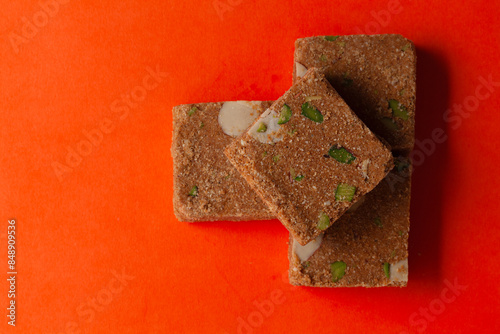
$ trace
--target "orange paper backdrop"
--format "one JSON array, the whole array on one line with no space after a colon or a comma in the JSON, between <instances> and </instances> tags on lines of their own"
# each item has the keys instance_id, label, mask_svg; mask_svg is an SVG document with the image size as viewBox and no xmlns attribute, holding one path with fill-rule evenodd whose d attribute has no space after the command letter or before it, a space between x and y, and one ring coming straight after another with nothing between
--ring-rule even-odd
<instances>
[{"instance_id":1,"label":"orange paper backdrop","mask_svg":"<svg viewBox=\"0 0 500 334\"><path fill-rule=\"evenodd\" d=\"M38 1L4 1L0 23L0 76L0 274L7 279L8 221L16 218L16 327L8 326L9 284L4 278L0 284L0 333L362 333L451 332L491 333L500 331L500 263L498 259L499 221L499 134L500 86L499 1L472 1L463 6L460 1L258 1L236 0L181 1L105 1L44 0ZM291 84L294 42L298 37L355 33L399 33L415 41L418 57L417 140L412 198L410 245L410 280L407 288L354 289L321 289L293 287L287 283L287 232L278 221L246 222L180 223L172 213L171 109L176 104L244 99L251 100L277 99ZM440 128L445 132L445 140L433 138Z\"/></svg>"}]
</instances>

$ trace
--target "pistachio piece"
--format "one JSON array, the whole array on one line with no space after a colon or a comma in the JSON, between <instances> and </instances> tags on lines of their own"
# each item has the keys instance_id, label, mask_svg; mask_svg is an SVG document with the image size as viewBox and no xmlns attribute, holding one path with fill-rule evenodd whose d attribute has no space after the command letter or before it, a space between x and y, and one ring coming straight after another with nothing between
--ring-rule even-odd
<instances>
[{"instance_id":1,"label":"pistachio piece","mask_svg":"<svg viewBox=\"0 0 500 334\"><path fill-rule=\"evenodd\" d=\"M328 60L327 56L323 54L322 56L321 54L320 60L324 62L326 62Z\"/></svg>"},{"instance_id":2,"label":"pistachio piece","mask_svg":"<svg viewBox=\"0 0 500 334\"><path fill-rule=\"evenodd\" d=\"M346 86L351 86L353 82L353 80L349 78L344 78L342 82L342 85L348 87Z\"/></svg>"},{"instance_id":3,"label":"pistachio piece","mask_svg":"<svg viewBox=\"0 0 500 334\"><path fill-rule=\"evenodd\" d=\"M278 123L280 125L287 123L291 119L292 115L292 111L290 107L288 105L284 104L282 108L279 116Z\"/></svg>"},{"instance_id":4,"label":"pistachio piece","mask_svg":"<svg viewBox=\"0 0 500 334\"><path fill-rule=\"evenodd\" d=\"M291 179L296 181L300 181L305 177L302 175L297 175L294 169L294 168L291 167L290 169L290 173Z\"/></svg>"},{"instance_id":5,"label":"pistachio piece","mask_svg":"<svg viewBox=\"0 0 500 334\"><path fill-rule=\"evenodd\" d=\"M338 201L347 202L351 202L353 198L356 191L356 187L348 184L340 183L337 187L335 195L335 199Z\"/></svg>"},{"instance_id":6,"label":"pistachio piece","mask_svg":"<svg viewBox=\"0 0 500 334\"><path fill-rule=\"evenodd\" d=\"M266 127L265 123L261 122L259 126L256 131L260 133L263 133L267 131L267 125Z\"/></svg>"},{"instance_id":7,"label":"pistachio piece","mask_svg":"<svg viewBox=\"0 0 500 334\"><path fill-rule=\"evenodd\" d=\"M305 102L302 106L302 115L313 121L317 123L322 123L323 121L323 116L320 111L316 109L313 105L308 102Z\"/></svg>"},{"instance_id":8,"label":"pistachio piece","mask_svg":"<svg viewBox=\"0 0 500 334\"><path fill-rule=\"evenodd\" d=\"M280 159L280 155L275 155L277 156L273 156L273 158L272 158L275 163L277 163Z\"/></svg>"},{"instance_id":9,"label":"pistachio piece","mask_svg":"<svg viewBox=\"0 0 500 334\"><path fill-rule=\"evenodd\" d=\"M330 263L330 268L332 277L332 281L335 283L339 281L345 274L346 267L346 263L342 261L337 261L331 264Z\"/></svg>"},{"instance_id":10,"label":"pistachio piece","mask_svg":"<svg viewBox=\"0 0 500 334\"><path fill-rule=\"evenodd\" d=\"M190 191L189 194L189 196L196 197L198 194L198 188L197 186L193 186Z\"/></svg>"},{"instance_id":11,"label":"pistachio piece","mask_svg":"<svg viewBox=\"0 0 500 334\"><path fill-rule=\"evenodd\" d=\"M346 72L344 73L343 74L343 78L342 85L344 86L348 86L352 85L353 81L349 76L349 74L350 73Z\"/></svg>"},{"instance_id":12,"label":"pistachio piece","mask_svg":"<svg viewBox=\"0 0 500 334\"><path fill-rule=\"evenodd\" d=\"M385 264L384 262L383 268L385 275L389 280L390 278L390 264L386 262Z\"/></svg>"},{"instance_id":13,"label":"pistachio piece","mask_svg":"<svg viewBox=\"0 0 500 334\"><path fill-rule=\"evenodd\" d=\"M340 36L324 36L324 39L328 41L334 41Z\"/></svg>"},{"instance_id":14,"label":"pistachio piece","mask_svg":"<svg viewBox=\"0 0 500 334\"><path fill-rule=\"evenodd\" d=\"M191 116L199 109L195 106L193 106L188 112L188 116Z\"/></svg>"},{"instance_id":15,"label":"pistachio piece","mask_svg":"<svg viewBox=\"0 0 500 334\"><path fill-rule=\"evenodd\" d=\"M392 110L393 115L396 117L403 118L401 119L407 120L408 118L408 113L406 107L401 104L398 100L391 99L387 102L389 103L389 108L393 109Z\"/></svg>"},{"instance_id":16,"label":"pistachio piece","mask_svg":"<svg viewBox=\"0 0 500 334\"><path fill-rule=\"evenodd\" d=\"M329 156L342 163L349 164L356 159L356 157L346 149L343 147L337 145L333 145L328 152Z\"/></svg>"},{"instance_id":17,"label":"pistachio piece","mask_svg":"<svg viewBox=\"0 0 500 334\"><path fill-rule=\"evenodd\" d=\"M320 96L306 96L305 98L305 102L313 101L315 100L319 100L323 98Z\"/></svg>"},{"instance_id":18,"label":"pistachio piece","mask_svg":"<svg viewBox=\"0 0 500 334\"><path fill-rule=\"evenodd\" d=\"M294 177L294 180L299 182L306 176L302 175L298 175Z\"/></svg>"},{"instance_id":19,"label":"pistachio piece","mask_svg":"<svg viewBox=\"0 0 500 334\"><path fill-rule=\"evenodd\" d=\"M395 166L400 173L406 170L410 167L410 163L406 159L402 158L397 158L395 161Z\"/></svg>"},{"instance_id":20,"label":"pistachio piece","mask_svg":"<svg viewBox=\"0 0 500 334\"><path fill-rule=\"evenodd\" d=\"M322 212L319 216L318 222L317 225L317 229L322 230L323 230L327 229L330 225L330 219L328 215Z\"/></svg>"},{"instance_id":21,"label":"pistachio piece","mask_svg":"<svg viewBox=\"0 0 500 334\"><path fill-rule=\"evenodd\" d=\"M378 215L375 219L374 217L374 221L375 225L376 225L381 228L383 227L381 220L381 219Z\"/></svg>"},{"instance_id":22,"label":"pistachio piece","mask_svg":"<svg viewBox=\"0 0 500 334\"><path fill-rule=\"evenodd\" d=\"M381 119L382 124L387 128L390 130L395 131L399 130L399 127L397 123L395 123L393 119L386 117L385 117Z\"/></svg>"}]
</instances>

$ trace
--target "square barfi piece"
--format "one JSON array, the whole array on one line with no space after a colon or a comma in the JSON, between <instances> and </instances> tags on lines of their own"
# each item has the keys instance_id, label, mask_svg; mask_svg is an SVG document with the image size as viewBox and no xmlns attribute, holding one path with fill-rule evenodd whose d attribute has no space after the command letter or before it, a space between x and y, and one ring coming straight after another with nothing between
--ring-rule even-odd
<instances>
[{"instance_id":1,"label":"square barfi piece","mask_svg":"<svg viewBox=\"0 0 500 334\"><path fill-rule=\"evenodd\" d=\"M391 152L357 117L332 87L320 72L312 68L266 111L259 118L246 133L234 141L225 151L227 157L255 190L275 215L290 232L299 243L306 244L313 240L333 223L344 212L362 196L374 188L393 167Z\"/></svg>"},{"instance_id":2,"label":"square barfi piece","mask_svg":"<svg viewBox=\"0 0 500 334\"><path fill-rule=\"evenodd\" d=\"M227 220L233 221L274 219L274 217L262 201L226 158L223 152L224 148L236 137L242 133L271 105L272 101L267 102L253 101L234 101L236 102L203 103L179 105L173 108L173 137L171 151L174 167L174 191L173 195L174 213L179 220L191 222Z\"/></svg>"},{"instance_id":3,"label":"square barfi piece","mask_svg":"<svg viewBox=\"0 0 500 334\"><path fill-rule=\"evenodd\" d=\"M408 279L408 240L410 223L409 214L410 207L411 169L409 159L403 157L396 159L396 166L380 184L372 191L367 194L344 214L332 227L309 244L302 246L290 236L289 247L289 282L294 285L321 287L363 287L406 286Z\"/></svg>"},{"instance_id":4,"label":"square barfi piece","mask_svg":"<svg viewBox=\"0 0 500 334\"><path fill-rule=\"evenodd\" d=\"M315 67L321 70L329 81L356 114L373 132L386 140L395 151L408 152L412 150L414 143L415 106L416 92L416 51L413 43L400 35L386 34L377 35L319 36L299 39L295 41L294 68L294 82L305 73L308 68Z\"/></svg>"}]
</instances>

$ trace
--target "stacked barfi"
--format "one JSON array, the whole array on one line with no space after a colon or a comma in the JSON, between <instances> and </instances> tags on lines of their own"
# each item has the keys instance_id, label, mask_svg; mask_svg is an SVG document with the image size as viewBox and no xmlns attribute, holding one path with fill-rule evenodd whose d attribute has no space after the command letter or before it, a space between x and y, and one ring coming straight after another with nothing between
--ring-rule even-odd
<instances>
[{"instance_id":1,"label":"stacked barfi","mask_svg":"<svg viewBox=\"0 0 500 334\"><path fill-rule=\"evenodd\" d=\"M400 35L321 36L296 40L293 86L274 102L249 102L245 101L183 105L174 108L174 135L172 149L174 160L174 208L177 218L185 221L278 219L290 232L289 255L289 276L291 284L324 287L344 286L349 287L406 286L408 274L408 244L411 165L408 156L413 146L414 134L416 59L414 45Z\"/></svg>"}]
</instances>

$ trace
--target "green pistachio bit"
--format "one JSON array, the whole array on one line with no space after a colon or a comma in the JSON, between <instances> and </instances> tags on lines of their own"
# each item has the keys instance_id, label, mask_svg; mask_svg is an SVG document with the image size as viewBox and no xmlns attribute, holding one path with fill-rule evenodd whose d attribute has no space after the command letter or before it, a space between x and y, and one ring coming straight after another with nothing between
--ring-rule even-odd
<instances>
[{"instance_id":1,"label":"green pistachio bit","mask_svg":"<svg viewBox=\"0 0 500 334\"><path fill-rule=\"evenodd\" d=\"M196 197L198 194L198 188L197 186L193 186L190 191L189 194L189 196Z\"/></svg>"},{"instance_id":2,"label":"green pistachio bit","mask_svg":"<svg viewBox=\"0 0 500 334\"><path fill-rule=\"evenodd\" d=\"M306 176L302 175L296 175L298 176L294 177L294 180L296 181L300 181Z\"/></svg>"},{"instance_id":3,"label":"green pistachio bit","mask_svg":"<svg viewBox=\"0 0 500 334\"><path fill-rule=\"evenodd\" d=\"M403 96L405 92L405 89L403 89L399 92L400 96Z\"/></svg>"},{"instance_id":4,"label":"green pistachio bit","mask_svg":"<svg viewBox=\"0 0 500 334\"><path fill-rule=\"evenodd\" d=\"M264 151L262 154L263 157L266 157L268 153L266 152L268 151Z\"/></svg>"},{"instance_id":5,"label":"green pistachio bit","mask_svg":"<svg viewBox=\"0 0 500 334\"><path fill-rule=\"evenodd\" d=\"M390 130L395 131L399 130L399 126L398 125L393 119L386 117L385 117L381 119L382 124Z\"/></svg>"},{"instance_id":6,"label":"green pistachio bit","mask_svg":"<svg viewBox=\"0 0 500 334\"><path fill-rule=\"evenodd\" d=\"M398 172L401 172L409 168L410 166L409 162L407 160L403 159L396 159L395 162L395 167L397 168Z\"/></svg>"},{"instance_id":7,"label":"green pistachio bit","mask_svg":"<svg viewBox=\"0 0 500 334\"><path fill-rule=\"evenodd\" d=\"M275 163L276 163L280 160L280 156L278 155L274 156L272 157L274 158L272 158Z\"/></svg>"},{"instance_id":8,"label":"green pistachio bit","mask_svg":"<svg viewBox=\"0 0 500 334\"><path fill-rule=\"evenodd\" d=\"M303 265L304 269L309 267L310 265L310 261L306 261Z\"/></svg>"},{"instance_id":9,"label":"green pistachio bit","mask_svg":"<svg viewBox=\"0 0 500 334\"><path fill-rule=\"evenodd\" d=\"M305 102L302 106L302 115L317 123L322 123L323 121L323 116L320 111L316 109L313 105L308 102Z\"/></svg>"},{"instance_id":10,"label":"green pistachio bit","mask_svg":"<svg viewBox=\"0 0 500 334\"><path fill-rule=\"evenodd\" d=\"M341 46L344 47L345 46L345 42L343 41L338 41L340 42L336 42Z\"/></svg>"},{"instance_id":11,"label":"green pistachio bit","mask_svg":"<svg viewBox=\"0 0 500 334\"><path fill-rule=\"evenodd\" d=\"M394 116L407 120L408 118L408 113L406 109L406 107L399 103L399 101L392 99L388 101L389 105L389 106L392 110Z\"/></svg>"},{"instance_id":12,"label":"green pistachio bit","mask_svg":"<svg viewBox=\"0 0 500 334\"><path fill-rule=\"evenodd\" d=\"M377 94L378 94L378 90L375 90L374 93Z\"/></svg>"},{"instance_id":13,"label":"green pistachio bit","mask_svg":"<svg viewBox=\"0 0 500 334\"><path fill-rule=\"evenodd\" d=\"M404 52L410 47L410 46L409 42L408 44L404 45L401 50Z\"/></svg>"},{"instance_id":14,"label":"green pistachio bit","mask_svg":"<svg viewBox=\"0 0 500 334\"><path fill-rule=\"evenodd\" d=\"M346 263L341 261L337 261L331 264L330 265L331 273L332 277L332 281L335 283L339 281L345 274L346 267Z\"/></svg>"},{"instance_id":15,"label":"green pistachio bit","mask_svg":"<svg viewBox=\"0 0 500 334\"><path fill-rule=\"evenodd\" d=\"M303 175L297 175L294 169L294 168L291 167L290 170L290 175L292 179L293 180L297 181L301 181L304 177Z\"/></svg>"},{"instance_id":16,"label":"green pistachio bit","mask_svg":"<svg viewBox=\"0 0 500 334\"><path fill-rule=\"evenodd\" d=\"M344 78L342 82L343 87L344 86L348 86L352 85L353 81L352 79L348 78Z\"/></svg>"},{"instance_id":17,"label":"green pistachio bit","mask_svg":"<svg viewBox=\"0 0 500 334\"><path fill-rule=\"evenodd\" d=\"M334 41L340 36L324 36L325 40L330 41Z\"/></svg>"},{"instance_id":18,"label":"green pistachio bit","mask_svg":"<svg viewBox=\"0 0 500 334\"><path fill-rule=\"evenodd\" d=\"M385 275L389 280L390 278L390 264L386 262L385 264L384 262L383 268Z\"/></svg>"},{"instance_id":19,"label":"green pistachio bit","mask_svg":"<svg viewBox=\"0 0 500 334\"><path fill-rule=\"evenodd\" d=\"M357 158L347 150L345 148L335 145L333 146L332 146L328 152L329 156L342 163L349 164Z\"/></svg>"},{"instance_id":20,"label":"green pistachio bit","mask_svg":"<svg viewBox=\"0 0 500 334\"><path fill-rule=\"evenodd\" d=\"M232 176L229 174L225 176L225 178L226 180L230 178Z\"/></svg>"},{"instance_id":21,"label":"green pistachio bit","mask_svg":"<svg viewBox=\"0 0 500 334\"><path fill-rule=\"evenodd\" d=\"M376 217L374 220L374 222L378 227L382 228L383 226L382 221L381 223L381 219L380 217Z\"/></svg>"},{"instance_id":22,"label":"green pistachio bit","mask_svg":"<svg viewBox=\"0 0 500 334\"><path fill-rule=\"evenodd\" d=\"M352 84L352 80L349 75L349 72L344 72L344 74L342 74L342 78L343 80L342 84L345 86L347 86L351 84Z\"/></svg>"},{"instance_id":23,"label":"green pistachio bit","mask_svg":"<svg viewBox=\"0 0 500 334\"><path fill-rule=\"evenodd\" d=\"M356 187L348 184L344 184L342 183L337 186L335 197L336 201L351 202L353 198L356 191Z\"/></svg>"},{"instance_id":24,"label":"green pistachio bit","mask_svg":"<svg viewBox=\"0 0 500 334\"><path fill-rule=\"evenodd\" d=\"M396 256L396 252L394 249L391 254L391 258L394 258Z\"/></svg>"},{"instance_id":25,"label":"green pistachio bit","mask_svg":"<svg viewBox=\"0 0 500 334\"><path fill-rule=\"evenodd\" d=\"M284 104L281 110L281 112L278 120L278 124L281 125L286 123L291 120L292 115L292 111L290 107L288 105Z\"/></svg>"},{"instance_id":26,"label":"green pistachio bit","mask_svg":"<svg viewBox=\"0 0 500 334\"><path fill-rule=\"evenodd\" d=\"M399 236L403 236L403 231L398 231Z\"/></svg>"},{"instance_id":27,"label":"green pistachio bit","mask_svg":"<svg viewBox=\"0 0 500 334\"><path fill-rule=\"evenodd\" d=\"M188 112L188 116L191 116L199 109L195 106L193 106Z\"/></svg>"},{"instance_id":28,"label":"green pistachio bit","mask_svg":"<svg viewBox=\"0 0 500 334\"><path fill-rule=\"evenodd\" d=\"M260 123L259 127L257 128L257 132L262 133L266 132L267 131L267 127L264 123Z\"/></svg>"},{"instance_id":29,"label":"green pistachio bit","mask_svg":"<svg viewBox=\"0 0 500 334\"><path fill-rule=\"evenodd\" d=\"M322 230L323 230L327 229L330 225L330 219L328 215L324 213L321 213L317 224L317 229Z\"/></svg>"},{"instance_id":30,"label":"green pistachio bit","mask_svg":"<svg viewBox=\"0 0 500 334\"><path fill-rule=\"evenodd\" d=\"M204 123L202 122L200 122L200 129L204 127Z\"/></svg>"},{"instance_id":31,"label":"green pistachio bit","mask_svg":"<svg viewBox=\"0 0 500 334\"><path fill-rule=\"evenodd\" d=\"M319 100L323 98L320 96L308 96L306 97L305 98L305 102L313 101L315 100Z\"/></svg>"},{"instance_id":32,"label":"green pistachio bit","mask_svg":"<svg viewBox=\"0 0 500 334\"><path fill-rule=\"evenodd\" d=\"M298 130L294 129L291 129L293 130L286 132L291 136L293 136L296 132Z\"/></svg>"},{"instance_id":33,"label":"green pistachio bit","mask_svg":"<svg viewBox=\"0 0 500 334\"><path fill-rule=\"evenodd\" d=\"M328 60L327 56L323 54L322 56L321 54L320 60L324 62L326 62Z\"/></svg>"}]
</instances>

